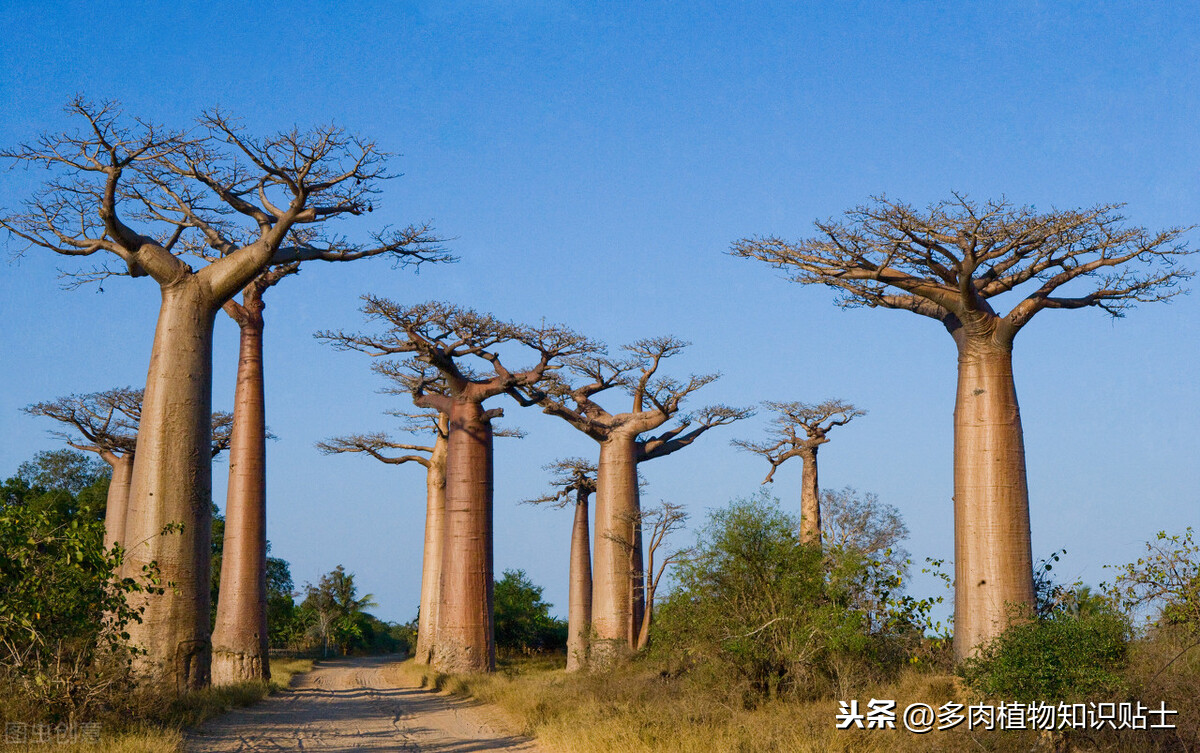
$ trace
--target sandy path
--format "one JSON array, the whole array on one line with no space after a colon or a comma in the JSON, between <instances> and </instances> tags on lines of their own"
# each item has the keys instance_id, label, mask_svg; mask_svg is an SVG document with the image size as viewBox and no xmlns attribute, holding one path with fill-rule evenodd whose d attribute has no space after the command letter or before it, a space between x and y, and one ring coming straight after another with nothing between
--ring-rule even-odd
<instances>
[{"instance_id":1,"label":"sandy path","mask_svg":"<svg viewBox=\"0 0 1200 753\"><path fill-rule=\"evenodd\" d=\"M505 735L487 723L486 707L414 687L397 687L397 673L382 671L391 660L375 658L357 658L323 662L312 671L295 679L292 689L272 696L252 707L236 710L212 720L188 734L185 749L190 753L226 753L234 751L293 751L318 750L327 753L356 750L455 753L501 750L540 753L541 749L528 739Z\"/></svg>"}]
</instances>

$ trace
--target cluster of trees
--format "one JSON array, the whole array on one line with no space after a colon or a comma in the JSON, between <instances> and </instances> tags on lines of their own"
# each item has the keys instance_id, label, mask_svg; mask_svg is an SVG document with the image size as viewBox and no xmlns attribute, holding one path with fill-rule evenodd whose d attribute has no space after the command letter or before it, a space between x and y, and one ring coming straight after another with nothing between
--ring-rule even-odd
<instances>
[{"instance_id":1,"label":"cluster of trees","mask_svg":"<svg viewBox=\"0 0 1200 753\"><path fill-rule=\"evenodd\" d=\"M57 402L30 409L70 424L115 469L105 535L123 551L125 573L158 569L169 590L130 592L138 618L127 626L142 678L176 690L267 675L267 575L265 505L264 293L311 261L343 262L384 255L402 264L449 259L427 224L369 233L361 245L324 230L330 220L369 214L386 173L385 156L373 143L331 127L253 138L222 111L207 112L189 132L127 118L113 105L74 101L68 109L83 125L0 153L14 162L46 167L52 177L19 211L0 216L0 224L18 244L71 256L104 256L112 261L80 277L150 277L163 294L147 380L132 412L121 407L135 391L112 392L112 410L85 408L86 422ZM565 421L596 442L597 462L564 467L559 489L576 495L570 637L575 666L613 662L646 644L657 583L669 558L658 547L682 517L666 508L649 528L639 497L638 465L688 447L708 430L746 418L753 409L717 404L684 413L684 402L718 375L666 376L662 364L688 345L672 336L637 339L613 355L603 344L560 325L520 325L446 301L406 304L368 294L362 311L376 331L318 333L336 348L369 353L377 370L420 411L407 417L433 439L417 445L379 434L346 436L321 445L326 452L363 452L390 463L416 462L426 467L428 498L417 657L450 672L494 669L496 620L492 556L492 424L504 411L487 403L503 395ZM796 282L834 287L843 305L903 309L939 321L957 345L959 379L954 419L955 653L962 659L1009 624L1006 605L1035 602L1022 432L1010 358L1016 335L1042 310L1096 307L1118 317L1134 303L1168 300L1190 273L1175 262L1190 252L1178 227L1156 232L1128 225L1115 206L1041 212L1002 201L977 202L957 195L922 210L882 197L817 226L817 235L793 242L773 237L740 239L731 252L787 271ZM230 481L216 622L210 637L211 463L215 448L211 406L212 330L219 309L235 319L241 332L235 405L229 424ZM767 403L778 415L769 440L737 444L766 458L772 468L797 455L804 462L802 544L821 546L822 528L815 457L829 430L863 414L851 404ZM993 304L1018 287L1028 292L1003 314ZM594 495L594 541L588 542L588 499ZM531 363L511 367L517 351L525 351Z\"/></svg>"},{"instance_id":2,"label":"cluster of trees","mask_svg":"<svg viewBox=\"0 0 1200 753\"><path fill-rule=\"evenodd\" d=\"M686 381L659 374L663 361L681 352L688 344L672 336L640 340L623 347L624 357L611 358L603 345L559 325L524 326L443 301L405 305L380 297L365 296L364 314L384 330L376 333L318 332L318 336L340 349L361 351L380 359L373 368L391 382L390 390L408 395L423 414L403 414L435 437L429 446L400 442L382 433L342 436L319 445L326 452L362 452L391 463L418 462L426 468L428 494L423 588L417 659L454 672L490 671L496 667L492 547L494 421L504 409L484 406L485 401L503 394L565 420L599 443L599 459L589 479L571 487L579 493L574 563L573 636L589 635L586 648L573 650L572 667L608 662L634 651L645 639L649 612L637 465L684 449L708 430L752 415L749 409L712 404L690 415L681 414L686 397L718 378L715 374L690 376ZM624 390L630 399L628 411L611 413L598 402L601 392ZM586 499L594 490L597 499L595 549L588 553ZM525 347L535 362L511 369L501 348Z\"/></svg>"},{"instance_id":3,"label":"cluster of trees","mask_svg":"<svg viewBox=\"0 0 1200 753\"><path fill-rule=\"evenodd\" d=\"M97 256L110 260L79 276L85 281L120 275L151 278L163 294L143 393L123 518L124 568L135 571L154 564L173 587L153 596L136 593L132 602L141 619L127 626L132 643L144 649L137 666L144 681L177 692L208 685L215 667L219 682L267 677L265 611L265 557L263 381L261 367L263 292L308 261L349 261L384 255L403 263L446 259L427 226L367 232L368 243L355 243L323 229L330 220L370 213L380 182L388 178L385 155L374 144L335 127L286 131L271 137L252 137L224 112L208 111L192 129L173 129L124 115L115 104L74 100L67 108L82 126L73 132L49 133L0 154L15 163L43 167L51 177L19 210L0 215L0 224L18 244L69 256ZM215 316L225 308L242 329L237 394L233 415L226 552L222 572L228 604L218 604L217 630L209 632L212 334Z\"/></svg>"},{"instance_id":4,"label":"cluster of trees","mask_svg":"<svg viewBox=\"0 0 1200 753\"><path fill-rule=\"evenodd\" d=\"M127 601L130 594L144 592L157 596L170 587L153 567L143 573L121 575L122 546L105 544L114 470L107 464L72 449L40 452L0 485L0 722L36 718L68 723L118 709L134 687L130 669L140 651L129 643L128 627L140 617ZM266 588L270 646L304 652L376 653L406 651L412 646L407 627L386 623L363 611L371 605L371 596L359 597L352 575L339 566L314 585L305 585L298 604L288 561L268 556ZM213 605L219 603L226 519L213 508L211 589Z\"/></svg>"}]
</instances>

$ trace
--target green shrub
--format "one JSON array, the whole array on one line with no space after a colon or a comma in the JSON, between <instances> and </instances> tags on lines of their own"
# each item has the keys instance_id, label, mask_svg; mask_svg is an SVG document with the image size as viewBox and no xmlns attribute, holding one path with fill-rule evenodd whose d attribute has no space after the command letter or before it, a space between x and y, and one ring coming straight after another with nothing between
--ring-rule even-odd
<instances>
[{"instance_id":1,"label":"green shrub","mask_svg":"<svg viewBox=\"0 0 1200 753\"><path fill-rule=\"evenodd\" d=\"M64 452L40 454L32 464L23 464L17 476L0 484L0 692L7 698L0 706L0 722L7 721L6 710L20 708L28 718L50 722L73 721L119 701L131 686L129 666L134 653L126 644L126 626L141 616L126 603L126 594L148 588L132 578L113 578L121 550L105 551L103 514L108 478L98 472L89 480L62 473Z\"/></svg>"},{"instance_id":2,"label":"green shrub","mask_svg":"<svg viewBox=\"0 0 1200 753\"><path fill-rule=\"evenodd\" d=\"M530 581L524 570L505 570L502 578L494 583L494 604L495 638L497 649L502 652L527 654L532 653L565 650L567 627L565 623L550 616L549 610L552 605L542 600L543 589Z\"/></svg>"},{"instance_id":3,"label":"green shrub","mask_svg":"<svg viewBox=\"0 0 1200 753\"><path fill-rule=\"evenodd\" d=\"M800 544L797 519L780 511L777 500L761 495L738 501L711 514L707 525L700 532L694 554L677 569L678 585L661 604L652 634L652 655L717 684L732 678L748 693L747 698L784 694L819 695L836 682L845 690L848 676L897 666L899 655L888 650L889 629L899 621L872 618L861 607L890 601L886 590L898 587L898 575L851 548Z\"/></svg>"},{"instance_id":4,"label":"green shrub","mask_svg":"<svg viewBox=\"0 0 1200 753\"><path fill-rule=\"evenodd\" d=\"M1114 609L1093 604L1088 609L1058 609L1045 616L1015 621L1005 632L983 647L960 666L959 672L969 686L985 696L1018 701L1064 701L1111 695L1122 687L1121 671L1126 664L1131 635L1129 621Z\"/></svg>"}]
</instances>

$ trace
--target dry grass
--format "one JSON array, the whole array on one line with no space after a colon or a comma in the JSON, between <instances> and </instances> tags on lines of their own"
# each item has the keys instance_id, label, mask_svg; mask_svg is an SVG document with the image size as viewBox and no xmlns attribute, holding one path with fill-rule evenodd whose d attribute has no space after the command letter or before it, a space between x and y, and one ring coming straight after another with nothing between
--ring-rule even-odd
<instances>
[{"instance_id":1,"label":"dry grass","mask_svg":"<svg viewBox=\"0 0 1200 753\"><path fill-rule=\"evenodd\" d=\"M314 660L310 658L272 658L270 662L272 692L289 688L294 677L312 670Z\"/></svg>"},{"instance_id":2,"label":"dry grass","mask_svg":"<svg viewBox=\"0 0 1200 753\"><path fill-rule=\"evenodd\" d=\"M1155 707L1160 699L1179 711L1179 731L1130 731L1078 734L1069 740L1036 731L967 730L963 724L952 730L917 734L906 731L899 721L896 730L836 730L837 698L814 701L776 700L747 709L738 693L714 691L682 678L665 676L652 666L637 664L614 672L568 674L547 661L509 663L494 675L447 676L409 661L393 670L427 687L464 695L498 706L513 721L514 731L537 738L545 749L561 753L700 753L784 751L802 753L915 753L927 751L1010 751L1099 750L1124 752L1200 750L1200 647L1187 653L1149 683L1150 678L1187 644L1182 640L1139 644L1129 679L1131 696ZM895 699L899 710L921 701L936 708L945 702L975 703L956 677L910 669L890 683L869 685L848 694L864 708L869 698Z\"/></svg>"},{"instance_id":3,"label":"dry grass","mask_svg":"<svg viewBox=\"0 0 1200 753\"><path fill-rule=\"evenodd\" d=\"M311 670L313 662L309 659L271 659L272 683L249 682L228 686L206 688L170 702L148 696L130 699L131 716L100 722L99 740L68 743L55 742L15 746L0 746L0 750L21 750L34 753L180 753L183 749L183 731L236 708L247 706L259 701L269 694L287 688L295 675ZM130 722L129 718L138 718L137 722Z\"/></svg>"}]
</instances>

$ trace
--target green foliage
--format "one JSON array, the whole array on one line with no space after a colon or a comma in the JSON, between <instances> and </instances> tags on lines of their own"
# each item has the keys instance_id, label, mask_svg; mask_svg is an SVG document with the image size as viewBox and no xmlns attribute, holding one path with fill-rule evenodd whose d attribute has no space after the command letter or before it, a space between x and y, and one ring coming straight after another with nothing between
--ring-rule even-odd
<instances>
[{"instance_id":1,"label":"green foliage","mask_svg":"<svg viewBox=\"0 0 1200 753\"><path fill-rule=\"evenodd\" d=\"M972 688L985 696L1020 701L1073 701L1095 697L1108 698L1122 686L1121 672L1126 663L1130 637L1129 621L1120 613L1087 592L1042 616L1017 615L1009 628L960 665L959 673Z\"/></svg>"},{"instance_id":2,"label":"green foliage","mask_svg":"<svg viewBox=\"0 0 1200 753\"><path fill-rule=\"evenodd\" d=\"M1194 540L1193 528L1188 527L1183 534L1169 536L1164 532L1159 532L1154 540L1146 544L1147 554L1135 562L1115 567L1117 576L1111 588L1122 607L1133 613L1148 612L1147 617L1159 626L1181 626L1193 631L1200 631L1200 546Z\"/></svg>"},{"instance_id":3,"label":"green foliage","mask_svg":"<svg viewBox=\"0 0 1200 753\"><path fill-rule=\"evenodd\" d=\"M0 680L25 699L32 712L50 720L75 720L129 686L128 668L134 653L127 645L126 625L141 618L125 601L129 593L147 590L162 592L153 582L154 571L148 570L141 581L131 578L115 579L112 574L120 562L121 550L104 551L102 514L109 479L103 474L93 474L89 485L79 486L88 477L78 472L81 465L62 453L42 453L0 488ZM40 483L60 483L61 487L43 487Z\"/></svg>"},{"instance_id":4,"label":"green foliage","mask_svg":"<svg viewBox=\"0 0 1200 753\"><path fill-rule=\"evenodd\" d=\"M69 449L37 452L32 460L23 462L18 466L16 478L26 483L30 487L36 487L46 490L61 490L72 496L76 496L102 479L110 477L111 469L107 464L75 450Z\"/></svg>"},{"instance_id":5,"label":"green foliage","mask_svg":"<svg viewBox=\"0 0 1200 753\"><path fill-rule=\"evenodd\" d=\"M551 617L548 611L552 605L542 600L543 588L533 584L523 570L504 570L503 577L495 582L494 591L495 639L498 651L528 653L564 650L567 638L567 626L565 622Z\"/></svg>"},{"instance_id":6,"label":"green foliage","mask_svg":"<svg viewBox=\"0 0 1200 753\"><path fill-rule=\"evenodd\" d=\"M777 499L761 494L712 513L700 533L694 555L677 570L678 585L661 606L653 638L654 654L712 677L716 683L736 677L752 696L817 692L826 681L843 681L851 669L878 668L898 662L888 643L899 621L890 615L891 592L899 588L900 574L848 547L835 546L827 550L798 541L798 520L780 510Z\"/></svg>"},{"instance_id":7,"label":"green foliage","mask_svg":"<svg viewBox=\"0 0 1200 753\"><path fill-rule=\"evenodd\" d=\"M306 597L299 610L304 614L300 619L309 627L309 635L320 643L323 655L328 655L331 646L345 655L356 649L367 649L384 624L363 612L368 607L375 606L372 594L358 597L353 573L347 573L341 564L322 577L317 585L305 584Z\"/></svg>"}]
</instances>

